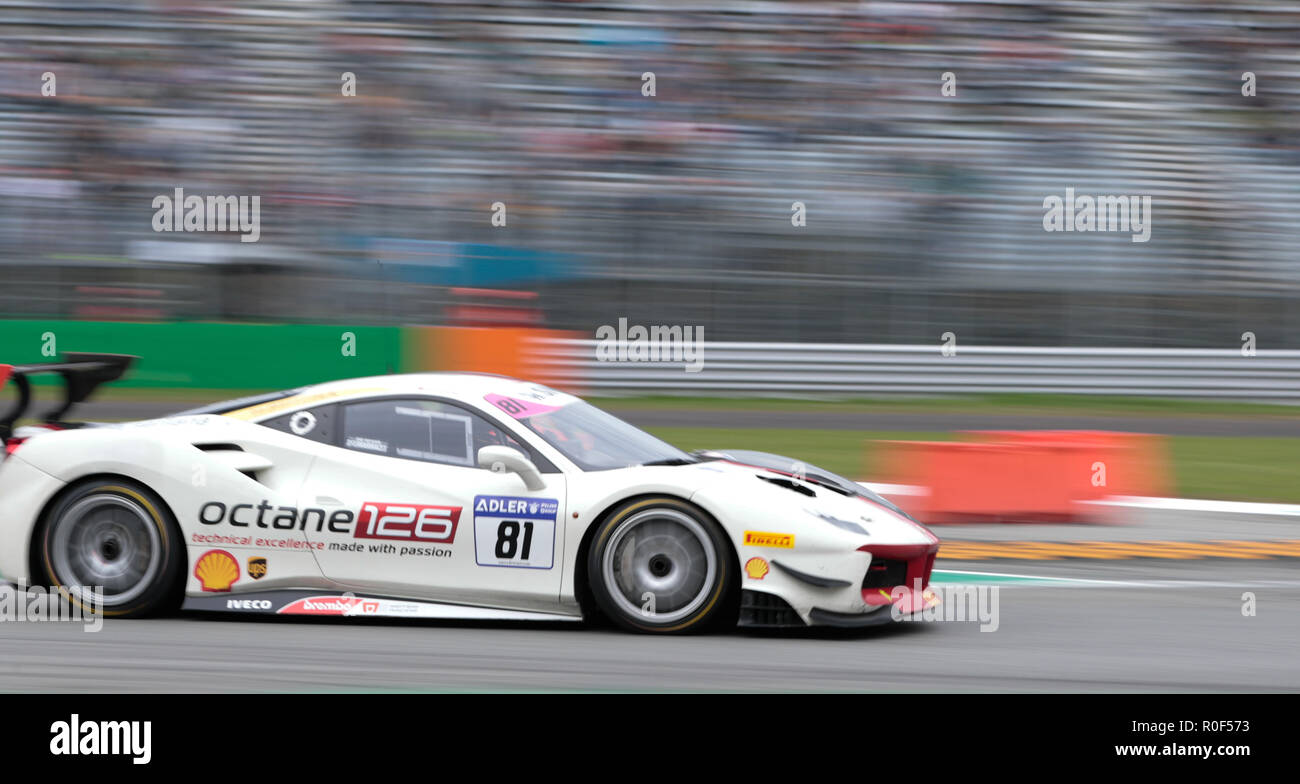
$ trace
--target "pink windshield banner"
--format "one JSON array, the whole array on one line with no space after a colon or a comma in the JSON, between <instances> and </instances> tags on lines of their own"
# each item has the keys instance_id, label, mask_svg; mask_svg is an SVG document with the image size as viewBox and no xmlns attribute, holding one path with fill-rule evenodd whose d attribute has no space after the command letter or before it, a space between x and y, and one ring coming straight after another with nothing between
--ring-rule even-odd
<instances>
[{"instance_id":1,"label":"pink windshield banner","mask_svg":"<svg viewBox=\"0 0 1300 784\"><path fill-rule=\"evenodd\" d=\"M497 394L488 394L484 399L516 419L523 419L557 410L561 407L531 402Z\"/></svg>"}]
</instances>

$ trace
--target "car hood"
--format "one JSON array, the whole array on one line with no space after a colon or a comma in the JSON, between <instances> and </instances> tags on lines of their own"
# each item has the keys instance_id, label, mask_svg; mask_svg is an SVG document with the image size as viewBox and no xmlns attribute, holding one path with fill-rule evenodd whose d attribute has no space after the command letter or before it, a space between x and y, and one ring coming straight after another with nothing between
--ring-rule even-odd
<instances>
[{"instance_id":1,"label":"car hood","mask_svg":"<svg viewBox=\"0 0 1300 784\"><path fill-rule=\"evenodd\" d=\"M702 461L670 469L690 476L688 484L695 486L697 496L709 497L736 508L745 507L747 519L800 520L850 536L904 543L938 542L938 537L897 506L857 483L832 473L784 456L747 450L715 450L695 453Z\"/></svg>"},{"instance_id":2,"label":"car hood","mask_svg":"<svg viewBox=\"0 0 1300 784\"><path fill-rule=\"evenodd\" d=\"M844 496L859 497L909 519L914 519L896 505L859 483L796 459L771 453L751 450L706 450L695 454L706 459L721 460L754 468L758 468L799 480L814 487L820 487L833 492L840 491Z\"/></svg>"}]
</instances>

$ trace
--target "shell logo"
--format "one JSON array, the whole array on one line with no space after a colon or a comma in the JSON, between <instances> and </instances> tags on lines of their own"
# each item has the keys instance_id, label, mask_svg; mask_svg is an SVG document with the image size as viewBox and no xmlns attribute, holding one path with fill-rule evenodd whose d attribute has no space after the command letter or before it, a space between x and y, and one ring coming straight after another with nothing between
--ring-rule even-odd
<instances>
[{"instance_id":1,"label":"shell logo","mask_svg":"<svg viewBox=\"0 0 1300 784\"><path fill-rule=\"evenodd\" d=\"M746 563L744 568L747 575L750 579L761 580L769 573L769 566L767 561L760 557L752 557Z\"/></svg>"},{"instance_id":2,"label":"shell logo","mask_svg":"<svg viewBox=\"0 0 1300 784\"><path fill-rule=\"evenodd\" d=\"M223 550L212 550L205 553L198 559L194 571L195 576L199 581L204 592L228 592L233 584L239 580L240 572L237 560L229 553Z\"/></svg>"}]
</instances>

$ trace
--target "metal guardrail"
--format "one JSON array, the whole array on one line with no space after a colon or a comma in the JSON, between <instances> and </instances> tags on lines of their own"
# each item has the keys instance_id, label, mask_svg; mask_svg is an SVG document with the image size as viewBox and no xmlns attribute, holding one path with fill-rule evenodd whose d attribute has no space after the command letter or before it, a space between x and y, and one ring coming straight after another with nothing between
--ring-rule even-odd
<instances>
[{"instance_id":1,"label":"metal guardrail","mask_svg":"<svg viewBox=\"0 0 1300 784\"><path fill-rule=\"evenodd\" d=\"M1211 398L1235 400L1300 400L1300 351L1259 351L1248 357L1238 349L1045 348L958 346L954 355L944 356L939 345L884 345L704 342L701 347L702 367L696 372L686 372L685 362L601 361L597 356L598 340L543 340L534 347L536 362L556 384L570 384L593 393L676 395L722 394L847 397L897 394L1040 393ZM604 350L635 347L629 343L612 341Z\"/></svg>"}]
</instances>

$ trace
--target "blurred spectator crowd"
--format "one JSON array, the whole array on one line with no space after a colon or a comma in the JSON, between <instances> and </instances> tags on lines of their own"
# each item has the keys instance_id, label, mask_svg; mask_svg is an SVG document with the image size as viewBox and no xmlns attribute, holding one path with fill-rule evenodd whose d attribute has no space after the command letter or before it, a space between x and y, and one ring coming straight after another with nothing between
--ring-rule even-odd
<instances>
[{"instance_id":1,"label":"blurred spectator crowd","mask_svg":"<svg viewBox=\"0 0 1300 784\"><path fill-rule=\"evenodd\" d=\"M1279 2L785 2L710 0L553 1L199 0L0 0L0 317L185 318L438 323L447 320L449 282L533 290L550 326L588 331L626 316L632 323L703 325L707 340L937 342L946 330L977 343L1053 345L1236 345L1245 329L1258 333L1261 348L1299 347L1300 179L1300 6ZM153 232L151 200L178 187L189 193L261 195L261 239ZM1133 244L1128 234L1044 232L1043 199L1069 188L1092 194L1150 194L1153 204L1151 241ZM533 253L550 260L484 279L474 267L508 266ZM791 225L792 203L806 205L806 226ZM56 96L40 94L44 72L57 78ZM495 201L506 205L506 226L491 225ZM956 77L956 95L940 94L945 71ZM1256 95L1241 94L1246 71L1256 74ZM356 77L356 96L342 95L343 73ZM654 96L642 94L646 72L654 73Z\"/></svg>"}]
</instances>

